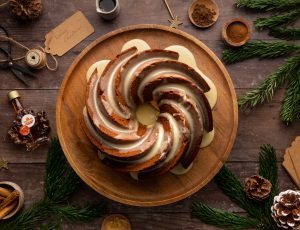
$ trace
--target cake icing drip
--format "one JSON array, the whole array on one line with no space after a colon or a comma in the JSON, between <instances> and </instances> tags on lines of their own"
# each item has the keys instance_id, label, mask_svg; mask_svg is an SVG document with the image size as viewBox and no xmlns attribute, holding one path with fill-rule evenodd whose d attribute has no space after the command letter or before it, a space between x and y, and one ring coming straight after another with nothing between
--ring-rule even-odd
<instances>
[{"instance_id":1,"label":"cake icing drip","mask_svg":"<svg viewBox=\"0 0 300 230\"><path fill-rule=\"evenodd\" d=\"M216 89L212 81L207 78L197 67L191 53L183 52L186 48L179 46L168 47L167 50L152 49L144 42L139 43L135 48L132 42L126 43L120 54L110 61L105 60L94 64L87 73L88 84L86 98L86 107L83 111L82 127L90 140L99 150L102 162L118 171L129 172L134 172L135 178L146 178L165 173L179 165L182 170L189 169L198 152L203 138L205 147L209 144L213 136L213 125L212 108L216 102ZM144 103L156 103L160 112L154 125L144 125L138 122L135 112L138 106ZM204 136L208 133L208 137Z\"/></svg>"}]
</instances>

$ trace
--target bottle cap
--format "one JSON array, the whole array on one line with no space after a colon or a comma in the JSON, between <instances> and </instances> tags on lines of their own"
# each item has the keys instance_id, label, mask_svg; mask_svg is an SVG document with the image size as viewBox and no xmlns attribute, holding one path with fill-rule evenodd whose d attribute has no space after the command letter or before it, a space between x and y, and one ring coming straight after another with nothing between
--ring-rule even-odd
<instances>
[{"instance_id":1,"label":"bottle cap","mask_svg":"<svg viewBox=\"0 0 300 230\"><path fill-rule=\"evenodd\" d=\"M8 100L11 101L16 98L19 98L20 96L19 92L15 90L14 91L10 91L7 95L8 96Z\"/></svg>"}]
</instances>

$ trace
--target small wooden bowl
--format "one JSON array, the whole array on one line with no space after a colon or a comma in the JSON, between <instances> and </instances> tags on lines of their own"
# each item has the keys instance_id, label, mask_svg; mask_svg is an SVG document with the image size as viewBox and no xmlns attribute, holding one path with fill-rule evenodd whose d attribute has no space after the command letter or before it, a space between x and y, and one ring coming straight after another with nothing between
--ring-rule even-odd
<instances>
[{"instance_id":1,"label":"small wooden bowl","mask_svg":"<svg viewBox=\"0 0 300 230\"><path fill-rule=\"evenodd\" d=\"M131 225L129 221L124 215L118 214L111 214L113 215L109 215L105 217L102 223L101 228L100 230L108 230L107 226L109 222L110 220L111 222L114 218L118 218L122 219L127 222L128 225L126 230L131 230Z\"/></svg>"},{"instance_id":2,"label":"small wooden bowl","mask_svg":"<svg viewBox=\"0 0 300 230\"><path fill-rule=\"evenodd\" d=\"M20 193L19 198L19 202L16 208L9 213L9 214L2 218L3 219L8 219L12 217L23 207L24 203L24 193L20 186L13 182L6 181L2 181L1 183L0 181L0 187L6 188L12 190L16 190Z\"/></svg>"},{"instance_id":3,"label":"small wooden bowl","mask_svg":"<svg viewBox=\"0 0 300 230\"><path fill-rule=\"evenodd\" d=\"M231 46L238 47L243 45L250 39L251 35L251 29L249 23L244 19L238 18L234 18L225 24L222 30L222 36L223 38L226 42L228 44ZM235 30L237 25L242 26L239 28L242 28L243 32L243 36L241 32L241 34L240 39L235 39L237 40L232 39L230 34L230 30Z\"/></svg>"},{"instance_id":4,"label":"small wooden bowl","mask_svg":"<svg viewBox=\"0 0 300 230\"><path fill-rule=\"evenodd\" d=\"M193 25L200 28L207 28L213 25L217 20L219 16L219 8L215 1L213 0L194 0L196 1L192 2L188 10L188 12L189 18ZM213 17L212 22L206 25L200 25L195 22L192 16L192 12L193 13L195 8L197 4L204 5L208 8L215 11L215 15Z\"/></svg>"}]
</instances>

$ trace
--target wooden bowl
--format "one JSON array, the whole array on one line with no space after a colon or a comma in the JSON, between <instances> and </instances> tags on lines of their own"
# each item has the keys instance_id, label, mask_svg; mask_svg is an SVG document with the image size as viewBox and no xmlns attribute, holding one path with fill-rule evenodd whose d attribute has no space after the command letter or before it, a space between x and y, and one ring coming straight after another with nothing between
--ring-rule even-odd
<instances>
[{"instance_id":1,"label":"wooden bowl","mask_svg":"<svg viewBox=\"0 0 300 230\"><path fill-rule=\"evenodd\" d=\"M12 217L23 207L24 203L24 193L20 186L13 182L6 181L2 181L1 183L0 181L0 187L6 188L12 190L16 190L20 193L19 197L19 201L17 206L14 210L4 217L1 219L8 219Z\"/></svg>"},{"instance_id":2,"label":"wooden bowl","mask_svg":"<svg viewBox=\"0 0 300 230\"><path fill-rule=\"evenodd\" d=\"M193 25L200 28L207 28L213 25L217 20L219 16L219 8L215 1L213 0L194 0L196 1L192 2L188 10L188 12L189 18ZM192 14L197 4L201 4L205 5L208 8L215 11L215 15L213 17L212 22L206 25L200 25L195 22L192 16Z\"/></svg>"},{"instance_id":3,"label":"wooden bowl","mask_svg":"<svg viewBox=\"0 0 300 230\"><path fill-rule=\"evenodd\" d=\"M225 24L222 30L222 36L223 38L226 42L228 44L231 46L238 47L243 45L250 39L251 35L251 29L249 24L245 19L239 18L234 18ZM244 32L238 32L239 37L237 39L233 39L231 33L230 35L230 31L236 31L237 26L239 26L242 30Z\"/></svg>"},{"instance_id":4,"label":"wooden bowl","mask_svg":"<svg viewBox=\"0 0 300 230\"><path fill-rule=\"evenodd\" d=\"M238 119L238 111L236 94L230 76L222 63L212 51L198 39L180 30L175 30L166 26L156 25L135 25L124 28L120 28L97 39L82 51L67 71L58 96L56 110L56 121L58 136L65 155L70 164L82 180L102 195L119 202L137 206L155 206L168 204L185 198L196 192L210 181L221 168L230 153L236 136ZM200 150L190 171L184 175L178 176L168 173L152 180L138 181L131 178L129 174L117 172L101 163L98 157L96 147L89 141L80 124L83 109L86 103L86 73L92 64L100 60L110 60L120 53L122 47L127 41L138 38L145 41L153 48L163 49L174 44L184 46L193 52L196 61L202 72L206 75L215 83L218 93L218 99L213 114L215 133L215 138L209 146Z\"/></svg>"}]
</instances>

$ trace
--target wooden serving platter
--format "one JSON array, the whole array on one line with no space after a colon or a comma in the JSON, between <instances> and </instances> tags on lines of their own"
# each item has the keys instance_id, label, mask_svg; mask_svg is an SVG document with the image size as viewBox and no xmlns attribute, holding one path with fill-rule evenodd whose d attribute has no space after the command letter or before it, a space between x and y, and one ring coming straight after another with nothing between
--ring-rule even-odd
<instances>
[{"instance_id":1,"label":"wooden serving platter","mask_svg":"<svg viewBox=\"0 0 300 230\"><path fill-rule=\"evenodd\" d=\"M155 206L168 204L183 199L196 192L210 181L214 177L230 154L236 136L238 120L238 112L236 94L230 76L221 62L211 50L196 38L182 31L159 25L135 25L114 31L99 38L90 44L75 60L67 72L61 87L57 102L56 119L58 136L64 152L69 162L78 175L90 186L99 193L109 198L122 203L138 206ZM121 48L125 42L136 38L144 40L153 48L163 48L173 45L182 45L192 51L196 59L198 67L215 83L218 93L218 99L213 114L215 133L215 138L211 145L200 150L192 168L186 175L176 176L170 173L149 181L135 181L127 174L115 172L111 168L104 166L98 158L96 149L89 141L82 129L79 121L82 116L82 111L85 105L86 72L93 63L105 59L111 59L120 52Z\"/></svg>"}]
</instances>

